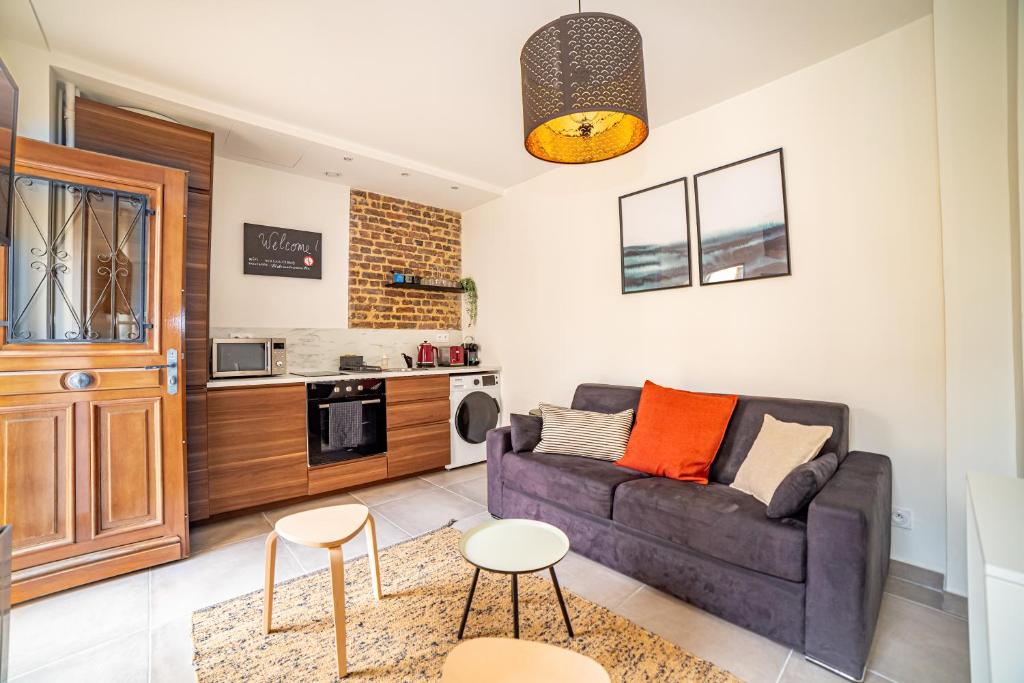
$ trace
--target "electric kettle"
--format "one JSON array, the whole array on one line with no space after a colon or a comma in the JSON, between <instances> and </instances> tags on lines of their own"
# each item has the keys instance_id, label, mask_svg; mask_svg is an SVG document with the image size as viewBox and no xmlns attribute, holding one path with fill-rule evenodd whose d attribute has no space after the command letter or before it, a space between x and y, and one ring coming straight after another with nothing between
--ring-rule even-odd
<instances>
[{"instance_id":1,"label":"electric kettle","mask_svg":"<svg viewBox=\"0 0 1024 683\"><path fill-rule=\"evenodd\" d=\"M439 352L437 347L425 341L418 346L417 353L417 361L416 363L418 367L438 367Z\"/></svg>"}]
</instances>

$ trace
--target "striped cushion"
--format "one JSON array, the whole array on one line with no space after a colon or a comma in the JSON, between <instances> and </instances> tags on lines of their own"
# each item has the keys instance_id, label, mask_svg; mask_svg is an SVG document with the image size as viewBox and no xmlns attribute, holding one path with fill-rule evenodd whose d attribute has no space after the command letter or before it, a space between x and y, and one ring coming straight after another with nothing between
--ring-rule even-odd
<instances>
[{"instance_id":1,"label":"striped cushion","mask_svg":"<svg viewBox=\"0 0 1024 683\"><path fill-rule=\"evenodd\" d=\"M540 443L534 448L535 452L570 454L610 461L618 460L623 456L629 437L634 413L632 409L612 414L569 409L545 404L540 404L543 422Z\"/></svg>"}]
</instances>

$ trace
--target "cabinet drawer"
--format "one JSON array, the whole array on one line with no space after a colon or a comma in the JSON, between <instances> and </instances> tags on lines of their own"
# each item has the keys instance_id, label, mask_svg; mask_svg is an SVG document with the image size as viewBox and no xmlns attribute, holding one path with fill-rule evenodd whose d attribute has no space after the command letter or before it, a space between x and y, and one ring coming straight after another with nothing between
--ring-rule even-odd
<instances>
[{"instance_id":1,"label":"cabinet drawer","mask_svg":"<svg viewBox=\"0 0 1024 683\"><path fill-rule=\"evenodd\" d=\"M388 431L387 475L391 478L439 468L450 464L450 438L448 422L431 424Z\"/></svg>"},{"instance_id":2,"label":"cabinet drawer","mask_svg":"<svg viewBox=\"0 0 1024 683\"><path fill-rule=\"evenodd\" d=\"M441 422L446 422L449 418L449 401L447 397L441 399L434 399L394 404L389 401L387 405L387 425L389 430L416 425Z\"/></svg>"},{"instance_id":3,"label":"cabinet drawer","mask_svg":"<svg viewBox=\"0 0 1024 683\"><path fill-rule=\"evenodd\" d=\"M211 466L209 470L209 514L214 515L233 510L246 508L307 495L307 465L305 452L256 459L218 466Z\"/></svg>"},{"instance_id":4,"label":"cabinet drawer","mask_svg":"<svg viewBox=\"0 0 1024 683\"><path fill-rule=\"evenodd\" d=\"M395 378L388 378L386 382L387 400L388 404L441 398L447 398L450 392L449 377L445 375L433 375L431 376Z\"/></svg>"},{"instance_id":5,"label":"cabinet drawer","mask_svg":"<svg viewBox=\"0 0 1024 683\"><path fill-rule=\"evenodd\" d=\"M387 457L382 455L377 457L359 459L349 462L312 468L308 473L308 493L312 495L350 487L385 479L387 475Z\"/></svg>"}]
</instances>

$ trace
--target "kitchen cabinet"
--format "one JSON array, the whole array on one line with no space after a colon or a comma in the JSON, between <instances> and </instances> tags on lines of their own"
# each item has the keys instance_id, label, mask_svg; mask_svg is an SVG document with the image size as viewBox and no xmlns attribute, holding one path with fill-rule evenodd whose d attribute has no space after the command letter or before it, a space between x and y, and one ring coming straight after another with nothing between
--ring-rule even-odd
<instances>
[{"instance_id":1,"label":"kitchen cabinet","mask_svg":"<svg viewBox=\"0 0 1024 683\"><path fill-rule=\"evenodd\" d=\"M449 375L433 375L429 376L393 378L386 379L388 428L387 478L401 477L450 465L449 386Z\"/></svg>"},{"instance_id":2,"label":"kitchen cabinet","mask_svg":"<svg viewBox=\"0 0 1024 683\"><path fill-rule=\"evenodd\" d=\"M208 440L207 401L208 394L206 388L187 388L186 403L187 425L186 434L188 489L188 507L190 520L195 521L208 518L210 514L209 507Z\"/></svg>"},{"instance_id":3,"label":"kitchen cabinet","mask_svg":"<svg viewBox=\"0 0 1024 683\"><path fill-rule=\"evenodd\" d=\"M209 514L213 515L307 495L308 491L306 448L306 398L304 384L290 384L213 389L207 392L207 464L209 475Z\"/></svg>"},{"instance_id":4,"label":"kitchen cabinet","mask_svg":"<svg viewBox=\"0 0 1024 683\"><path fill-rule=\"evenodd\" d=\"M81 97L75 97L75 146L82 149L182 169L189 173L188 188L207 192L211 191L213 162L212 147L212 133L169 121L108 105Z\"/></svg>"},{"instance_id":5,"label":"kitchen cabinet","mask_svg":"<svg viewBox=\"0 0 1024 683\"><path fill-rule=\"evenodd\" d=\"M444 422L408 427L389 431L388 470L388 478L405 476L446 466L450 463L450 436L448 423Z\"/></svg>"},{"instance_id":6,"label":"kitchen cabinet","mask_svg":"<svg viewBox=\"0 0 1024 683\"><path fill-rule=\"evenodd\" d=\"M387 378L386 383L387 399L389 408L394 405L415 401L420 401L432 399L447 399L450 392L450 380L447 374L439 375Z\"/></svg>"},{"instance_id":7,"label":"kitchen cabinet","mask_svg":"<svg viewBox=\"0 0 1024 683\"><path fill-rule=\"evenodd\" d=\"M384 454L310 468L307 461L306 394L305 384L257 384L219 388L212 386L204 392L189 394L188 401L206 414L207 430L189 430L189 476L193 492L201 485L208 488L208 507L204 511L196 507L196 496L189 501L193 517L213 515L346 489L440 468L450 463L449 379L447 374L386 379L388 451ZM199 471L208 472L208 478L197 477Z\"/></svg>"}]
</instances>

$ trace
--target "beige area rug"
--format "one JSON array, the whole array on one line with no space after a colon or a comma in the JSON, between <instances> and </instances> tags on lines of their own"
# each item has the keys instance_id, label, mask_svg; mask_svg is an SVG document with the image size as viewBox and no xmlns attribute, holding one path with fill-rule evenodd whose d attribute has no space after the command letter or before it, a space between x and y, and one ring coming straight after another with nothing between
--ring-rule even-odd
<instances>
[{"instance_id":1,"label":"beige area rug","mask_svg":"<svg viewBox=\"0 0 1024 683\"><path fill-rule=\"evenodd\" d=\"M437 681L446 655L457 643L457 632L473 570L458 552L459 531L445 528L382 550L380 561L385 598L379 603L372 598L366 557L356 557L345 564L349 673L345 681ZM234 681L337 681L329 573L326 569L277 585L274 603L274 632L267 636L262 633L262 590L193 613L194 664L200 683ZM577 638L569 641L551 582L534 575L520 576L521 637L566 647L594 658L606 668L613 681L690 681L731 682L739 679L621 617L564 589ZM510 577L482 571L466 631L466 638L487 636L510 637L511 629Z\"/></svg>"}]
</instances>

